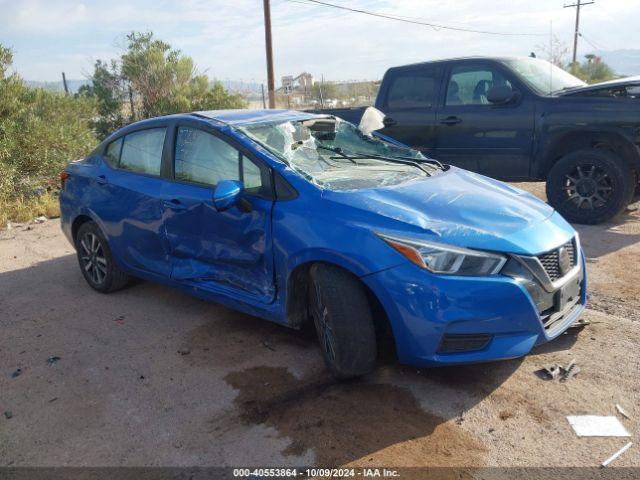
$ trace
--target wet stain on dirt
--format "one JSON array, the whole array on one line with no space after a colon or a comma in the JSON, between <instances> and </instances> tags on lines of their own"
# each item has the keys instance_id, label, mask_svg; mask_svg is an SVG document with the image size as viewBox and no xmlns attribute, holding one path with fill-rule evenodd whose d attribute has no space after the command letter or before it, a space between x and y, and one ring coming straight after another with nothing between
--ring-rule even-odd
<instances>
[{"instance_id":1,"label":"wet stain on dirt","mask_svg":"<svg viewBox=\"0 0 640 480\"><path fill-rule=\"evenodd\" d=\"M242 421L247 424L265 424L278 430L280 436L288 438L290 443L283 453L287 455L300 455L310 449L315 452L317 466L344 465L443 466L454 465L475 466L482 465L486 450L482 443L458 426L423 410L415 396L408 389L388 384L373 384L360 381L337 383L327 376L311 380L298 380L285 368L259 366L229 373L224 380L239 391L235 403Z\"/></svg>"},{"instance_id":2,"label":"wet stain on dirt","mask_svg":"<svg viewBox=\"0 0 640 480\"><path fill-rule=\"evenodd\" d=\"M264 357L270 355L276 355L284 357L314 348L316 344L315 336L309 331L297 331L254 317L225 309L217 312L216 320L208 322L190 331L178 350L189 351L190 355L181 357L184 361L193 366L201 367L224 366L238 366L257 357Z\"/></svg>"}]
</instances>

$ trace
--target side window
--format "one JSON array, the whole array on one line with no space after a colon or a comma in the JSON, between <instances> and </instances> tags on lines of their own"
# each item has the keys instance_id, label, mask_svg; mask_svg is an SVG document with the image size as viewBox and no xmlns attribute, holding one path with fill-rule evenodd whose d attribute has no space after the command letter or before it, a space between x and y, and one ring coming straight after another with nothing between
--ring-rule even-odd
<instances>
[{"instance_id":1,"label":"side window","mask_svg":"<svg viewBox=\"0 0 640 480\"><path fill-rule=\"evenodd\" d=\"M461 105L488 105L487 93L490 88L494 86L505 85L511 86L511 84L500 71L489 66L457 66L452 69L450 78L448 83L445 104L450 106Z\"/></svg>"},{"instance_id":2,"label":"side window","mask_svg":"<svg viewBox=\"0 0 640 480\"><path fill-rule=\"evenodd\" d=\"M107 163L113 167L117 167L119 162L121 149L123 141L122 137L112 142L108 145L106 150L105 157Z\"/></svg>"},{"instance_id":3,"label":"side window","mask_svg":"<svg viewBox=\"0 0 640 480\"><path fill-rule=\"evenodd\" d=\"M166 129L165 127L144 130L132 133L125 136L119 165L121 169L154 175L160 175L161 169L161 161Z\"/></svg>"},{"instance_id":4,"label":"side window","mask_svg":"<svg viewBox=\"0 0 640 480\"><path fill-rule=\"evenodd\" d=\"M410 108L430 108L435 102L437 79L437 72L435 68L401 72L392 78L388 91L387 98L387 106L390 110Z\"/></svg>"},{"instance_id":5,"label":"side window","mask_svg":"<svg viewBox=\"0 0 640 480\"><path fill-rule=\"evenodd\" d=\"M265 173L265 169L262 169L251 160L245 156L242 157L242 174L244 186L246 191L251 194L259 194L263 193L263 186L268 185L268 180L263 180Z\"/></svg>"},{"instance_id":6,"label":"side window","mask_svg":"<svg viewBox=\"0 0 640 480\"><path fill-rule=\"evenodd\" d=\"M180 180L215 185L222 180L240 180L240 152L229 144L215 136L202 130L188 127L178 127L175 156L175 178Z\"/></svg>"}]
</instances>

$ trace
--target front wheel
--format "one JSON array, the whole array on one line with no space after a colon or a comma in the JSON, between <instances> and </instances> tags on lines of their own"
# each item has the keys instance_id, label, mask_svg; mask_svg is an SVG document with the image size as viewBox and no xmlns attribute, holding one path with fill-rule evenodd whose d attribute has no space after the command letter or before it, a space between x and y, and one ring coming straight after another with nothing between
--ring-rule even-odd
<instances>
[{"instance_id":1,"label":"front wheel","mask_svg":"<svg viewBox=\"0 0 640 480\"><path fill-rule=\"evenodd\" d=\"M547 177L546 191L549 202L564 218L571 222L585 224L596 224L609 220L622 212L630 202L633 196L635 175L630 166L622 159L609 150L591 149L573 152L561 158L550 170Z\"/></svg>"},{"instance_id":2,"label":"front wheel","mask_svg":"<svg viewBox=\"0 0 640 480\"><path fill-rule=\"evenodd\" d=\"M78 260L83 276L89 285L94 289L102 293L112 292L120 289L127 285L129 277L125 272L121 270L114 260L109 246L105 237L96 223L90 221L81 225L76 235L75 241Z\"/></svg>"},{"instance_id":3,"label":"front wheel","mask_svg":"<svg viewBox=\"0 0 640 480\"><path fill-rule=\"evenodd\" d=\"M376 341L374 324L371 310L364 287L358 279L351 274L337 267L323 264L316 264L311 267L310 273L311 279L309 293L309 311L315 325L325 363L335 378L344 379L363 375L370 372L375 368L376 356Z\"/></svg>"}]
</instances>

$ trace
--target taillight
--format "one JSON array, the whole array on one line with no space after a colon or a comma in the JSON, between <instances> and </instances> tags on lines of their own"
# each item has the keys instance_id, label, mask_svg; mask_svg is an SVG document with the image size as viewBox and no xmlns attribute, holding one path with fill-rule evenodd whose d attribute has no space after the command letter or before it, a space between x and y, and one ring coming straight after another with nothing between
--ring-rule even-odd
<instances>
[{"instance_id":1,"label":"taillight","mask_svg":"<svg viewBox=\"0 0 640 480\"><path fill-rule=\"evenodd\" d=\"M60 174L60 184L62 190L63 188L64 190L66 181L70 176L70 174L68 172L64 171L63 170Z\"/></svg>"}]
</instances>

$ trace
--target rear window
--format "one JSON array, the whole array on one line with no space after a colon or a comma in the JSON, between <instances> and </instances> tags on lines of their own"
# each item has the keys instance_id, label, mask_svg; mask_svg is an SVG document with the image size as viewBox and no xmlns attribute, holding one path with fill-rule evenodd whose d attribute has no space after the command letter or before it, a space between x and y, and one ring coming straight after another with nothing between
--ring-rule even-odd
<instances>
[{"instance_id":1,"label":"rear window","mask_svg":"<svg viewBox=\"0 0 640 480\"><path fill-rule=\"evenodd\" d=\"M437 78L437 73L435 69L421 69L421 70L402 72L395 75L392 79L388 89L387 100L387 107L392 110L395 109L418 108L431 108L435 101Z\"/></svg>"},{"instance_id":2,"label":"rear window","mask_svg":"<svg viewBox=\"0 0 640 480\"><path fill-rule=\"evenodd\" d=\"M148 129L125 135L120 158L119 168L135 172L153 175L160 175L162 154L166 131L165 127L160 128Z\"/></svg>"}]
</instances>

